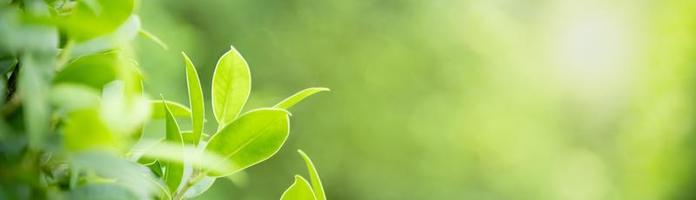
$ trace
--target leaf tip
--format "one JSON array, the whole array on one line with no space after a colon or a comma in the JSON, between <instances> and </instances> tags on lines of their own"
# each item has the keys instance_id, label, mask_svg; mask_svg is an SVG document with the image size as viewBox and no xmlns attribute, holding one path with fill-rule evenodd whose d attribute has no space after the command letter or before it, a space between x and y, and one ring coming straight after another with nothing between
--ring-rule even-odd
<instances>
[{"instance_id":1,"label":"leaf tip","mask_svg":"<svg viewBox=\"0 0 696 200\"><path fill-rule=\"evenodd\" d=\"M322 87L315 87L315 89L321 92L325 91L329 92L332 90L330 88Z\"/></svg>"},{"instance_id":2,"label":"leaf tip","mask_svg":"<svg viewBox=\"0 0 696 200\"><path fill-rule=\"evenodd\" d=\"M303 150L299 149L297 149L297 151L300 155L304 157L305 156L307 156L305 152Z\"/></svg>"}]
</instances>

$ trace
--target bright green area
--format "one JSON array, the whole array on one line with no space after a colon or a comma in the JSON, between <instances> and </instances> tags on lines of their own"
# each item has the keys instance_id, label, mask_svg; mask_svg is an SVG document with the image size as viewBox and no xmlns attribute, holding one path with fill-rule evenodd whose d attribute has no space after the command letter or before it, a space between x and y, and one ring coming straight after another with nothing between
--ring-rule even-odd
<instances>
[{"instance_id":1,"label":"bright green area","mask_svg":"<svg viewBox=\"0 0 696 200\"><path fill-rule=\"evenodd\" d=\"M262 1L256 0L205 0L197 1L145 0L136 7L144 28L168 45L168 51L148 39L138 38L135 43L140 65L146 78L146 90L152 95L165 94L168 99L187 105L185 70L179 51L185 51L195 63L203 90L206 109L205 133L214 133L216 129L210 91L213 71L219 57L233 44L249 64L252 77L252 93L245 109L272 106L296 91L310 87L329 87L333 92L318 95L292 107L291 136L277 155L263 163L248 169L241 185L222 178L201 199L277 199L290 184L294 173L309 177L294 150L300 148L310 154L320 173L328 199L683 199L694 198L693 186L696 182L694 133L696 46L696 2L680 0L621 1L617 0L566 1L558 0L443 0L433 1L331 0L325 1L303 0Z\"/></svg>"}]
</instances>

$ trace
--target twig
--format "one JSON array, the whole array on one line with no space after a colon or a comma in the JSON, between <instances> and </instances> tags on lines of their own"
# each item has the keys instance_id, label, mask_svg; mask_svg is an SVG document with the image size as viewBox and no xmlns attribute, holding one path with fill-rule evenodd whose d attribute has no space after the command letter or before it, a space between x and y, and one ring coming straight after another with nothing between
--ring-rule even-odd
<instances>
[{"instance_id":1,"label":"twig","mask_svg":"<svg viewBox=\"0 0 696 200\"><path fill-rule=\"evenodd\" d=\"M202 171L194 170L191 177L181 189L175 194L173 199L176 200L181 200L183 199L186 192L194 185L203 178L205 177L205 173L200 172Z\"/></svg>"}]
</instances>

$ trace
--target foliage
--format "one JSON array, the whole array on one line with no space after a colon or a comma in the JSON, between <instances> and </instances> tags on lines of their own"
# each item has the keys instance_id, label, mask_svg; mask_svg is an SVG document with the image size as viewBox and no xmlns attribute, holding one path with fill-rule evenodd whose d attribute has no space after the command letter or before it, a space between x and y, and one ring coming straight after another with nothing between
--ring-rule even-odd
<instances>
[{"instance_id":1,"label":"foliage","mask_svg":"<svg viewBox=\"0 0 696 200\"><path fill-rule=\"evenodd\" d=\"M329 89L323 88L312 88L301 91L272 107L242 112L251 92L251 77L248 65L239 52L233 48L223 55L215 67L212 85L212 110L218 125L216 133L204 134L205 116L204 96L197 70L190 58L183 53L189 101L188 106L164 99L151 100L143 88L143 79L128 42L139 34L166 47L162 41L141 27L139 18L134 12L139 4L134 0L13 0L0 2L0 112L0 199L179 199L192 198L205 192L218 178L230 176L269 158L278 152L288 137L290 112L286 110L309 95ZM305 154L301 153L309 168L314 193L306 193L323 200L323 190L313 165ZM165 127L163 137L155 140L143 137L145 125L163 121ZM179 123L191 123L191 130L185 130ZM285 194L282 199L293 199Z\"/></svg>"}]
</instances>

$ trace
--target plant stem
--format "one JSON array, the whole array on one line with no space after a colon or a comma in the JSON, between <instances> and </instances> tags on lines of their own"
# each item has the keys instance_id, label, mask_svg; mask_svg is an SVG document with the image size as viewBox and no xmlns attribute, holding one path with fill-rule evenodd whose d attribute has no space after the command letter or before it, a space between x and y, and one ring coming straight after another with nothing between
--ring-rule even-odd
<instances>
[{"instance_id":1,"label":"plant stem","mask_svg":"<svg viewBox=\"0 0 696 200\"><path fill-rule=\"evenodd\" d=\"M204 178L205 174L198 170L194 170L191 177L179 191L174 195L173 199L176 200L181 200L183 199L186 192L195 184L203 178Z\"/></svg>"}]
</instances>

